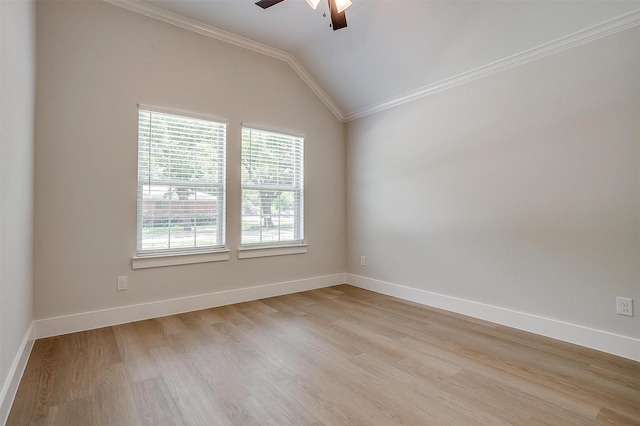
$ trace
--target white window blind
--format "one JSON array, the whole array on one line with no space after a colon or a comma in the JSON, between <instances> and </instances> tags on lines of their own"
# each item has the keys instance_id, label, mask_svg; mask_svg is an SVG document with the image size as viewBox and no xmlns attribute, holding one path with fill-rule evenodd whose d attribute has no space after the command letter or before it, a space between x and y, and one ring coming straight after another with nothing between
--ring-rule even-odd
<instances>
[{"instance_id":1,"label":"white window blind","mask_svg":"<svg viewBox=\"0 0 640 426\"><path fill-rule=\"evenodd\" d=\"M241 242L243 246L264 246L284 244L302 244L304 237L303 215L304 207L304 137L258 129L244 125L242 131L242 151L241 155L242 169L241 175L242 195L242 231Z\"/></svg>"},{"instance_id":2,"label":"white window blind","mask_svg":"<svg viewBox=\"0 0 640 426\"><path fill-rule=\"evenodd\" d=\"M146 255L206 251L225 247L225 187L226 123L156 111L141 106L139 110L138 155L138 231L137 245L138 255Z\"/></svg>"}]
</instances>

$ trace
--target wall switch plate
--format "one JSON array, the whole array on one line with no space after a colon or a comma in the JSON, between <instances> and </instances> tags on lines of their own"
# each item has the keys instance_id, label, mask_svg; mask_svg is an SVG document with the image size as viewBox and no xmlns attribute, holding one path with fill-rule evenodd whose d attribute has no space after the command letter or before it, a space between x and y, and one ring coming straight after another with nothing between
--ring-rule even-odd
<instances>
[{"instance_id":1,"label":"wall switch plate","mask_svg":"<svg viewBox=\"0 0 640 426\"><path fill-rule=\"evenodd\" d=\"M365 256L361 256L360 259L360 264L361 266L365 266L366 265L366 261Z\"/></svg>"},{"instance_id":2,"label":"wall switch plate","mask_svg":"<svg viewBox=\"0 0 640 426\"><path fill-rule=\"evenodd\" d=\"M118 291L127 290L128 286L128 277L126 276L121 276L117 278L117 289Z\"/></svg>"},{"instance_id":3,"label":"wall switch plate","mask_svg":"<svg viewBox=\"0 0 640 426\"><path fill-rule=\"evenodd\" d=\"M629 298L620 297L616 297L617 314L629 316L633 316L633 299Z\"/></svg>"}]
</instances>

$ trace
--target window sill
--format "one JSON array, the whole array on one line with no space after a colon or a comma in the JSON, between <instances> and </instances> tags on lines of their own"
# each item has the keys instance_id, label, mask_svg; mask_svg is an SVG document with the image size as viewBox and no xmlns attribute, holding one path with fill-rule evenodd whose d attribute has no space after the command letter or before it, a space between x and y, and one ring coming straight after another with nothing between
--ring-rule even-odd
<instances>
[{"instance_id":1,"label":"window sill","mask_svg":"<svg viewBox=\"0 0 640 426\"><path fill-rule=\"evenodd\" d=\"M295 244L297 245L283 246L265 246L245 248L240 248L238 251L238 258L243 259L263 257L300 254L307 254L307 244Z\"/></svg>"},{"instance_id":2,"label":"window sill","mask_svg":"<svg viewBox=\"0 0 640 426\"><path fill-rule=\"evenodd\" d=\"M190 253L163 255L145 256L136 256L132 258L132 269L139 269L170 266L181 265L210 262L225 261L229 260L229 250L221 250L216 252L194 253Z\"/></svg>"}]
</instances>

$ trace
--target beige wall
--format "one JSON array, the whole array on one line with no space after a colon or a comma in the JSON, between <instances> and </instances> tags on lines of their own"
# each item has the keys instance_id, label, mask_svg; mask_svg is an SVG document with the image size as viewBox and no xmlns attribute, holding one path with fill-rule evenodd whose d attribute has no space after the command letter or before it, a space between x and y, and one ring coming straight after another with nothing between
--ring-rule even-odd
<instances>
[{"instance_id":1,"label":"beige wall","mask_svg":"<svg viewBox=\"0 0 640 426\"><path fill-rule=\"evenodd\" d=\"M38 3L38 94L36 132L34 309L36 319L345 272L631 337L639 337L638 315L632 318L615 315L615 295L640 299L640 81L639 30L634 28L423 99L349 123L346 130L285 63L100 2L48 1ZM230 261L132 271L129 264L135 251L136 103L190 111L228 118L228 245L232 252ZM309 254L239 261L239 142L241 121L300 131L306 134L306 236ZM116 276L129 275L129 291L115 292ZM358 265L361 254L367 257L367 267Z\"/></svg>"},{"instance_id":2,"label":"beige wall","mask_svg":"<svg viewBox=\"0 0 640 426\"><path fill-rule=\"evenodd\" d=\"M640 31L637 27L354 122L347 125L347 185L348 273L636 338L640 337L640 314L632 318L615 315L615 296L640 298ZM359 266L361 255L366 256L367 266Z\"/></svg>"},{"instance_id":3,"label":"beige wall","mask_svg":"<svg viewBox=\"0 0 640 426\"><path fill-rule=\"evenodd\" d=\"M286 63L101 2L73 1L43 1L38 3L38 94L36 131L34 311L37 319L160 300L340 273L345 272L345 243L344 127ZM232 252L230 261L139 270L129 267L136 248L137 104L141 103L228 118L228 146L227 243ZM308 254L238 260L240 218L240 131L241 121L304 132L306 153L305 236L309 245ZM116 293L116 276L129 275L129 290Z\"/></svg>"},{"instance_id":4,"label":"beige wall","mask_svg":"<svg viewBox=\"0 0 640 426\"><path fill-rule=\"evenodd\" d=\"M32 319L32 250L33 194L33 125L35 105L35 3L30 1L0 1L0 42L2 51L0 73L0 392L0 424L4 421L9 409L4 391L8 391L12 396L18 381L11 382L12 369L23 348L23 344L29 340L28 332Z\"/></svg>"}]
</instances>

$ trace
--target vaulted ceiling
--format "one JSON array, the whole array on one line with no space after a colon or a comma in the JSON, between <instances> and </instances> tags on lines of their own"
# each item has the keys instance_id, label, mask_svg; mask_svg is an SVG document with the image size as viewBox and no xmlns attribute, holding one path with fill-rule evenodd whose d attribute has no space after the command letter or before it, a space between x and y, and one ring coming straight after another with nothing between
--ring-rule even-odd
<instances>
[{"instance_id":1,"label":"vaulted ceiling","mask_svg":"<svg viewBox=\"0 0 640 426\"><path fill-rule=\"evenodd\" d=\"M304 0L286 0L266 10L255 5L253 0L143 0L146 11L167 12L194 22L217 28L291 54L311 79L328 97L326 103L333 105L334 113L342 120L348 120L444 88L450 82L463 82L467 76L487 74L557 50L559 45L567 47L605 35L609 32L640 24L640 1L459 1L395 0L353 0L353 5L346 11L348 27L337 31L330 30L326 0L322 0L316 10L311 9ZM131 3L131 0L110 0L115 3Z\"/></svg>"}]
</instances>

